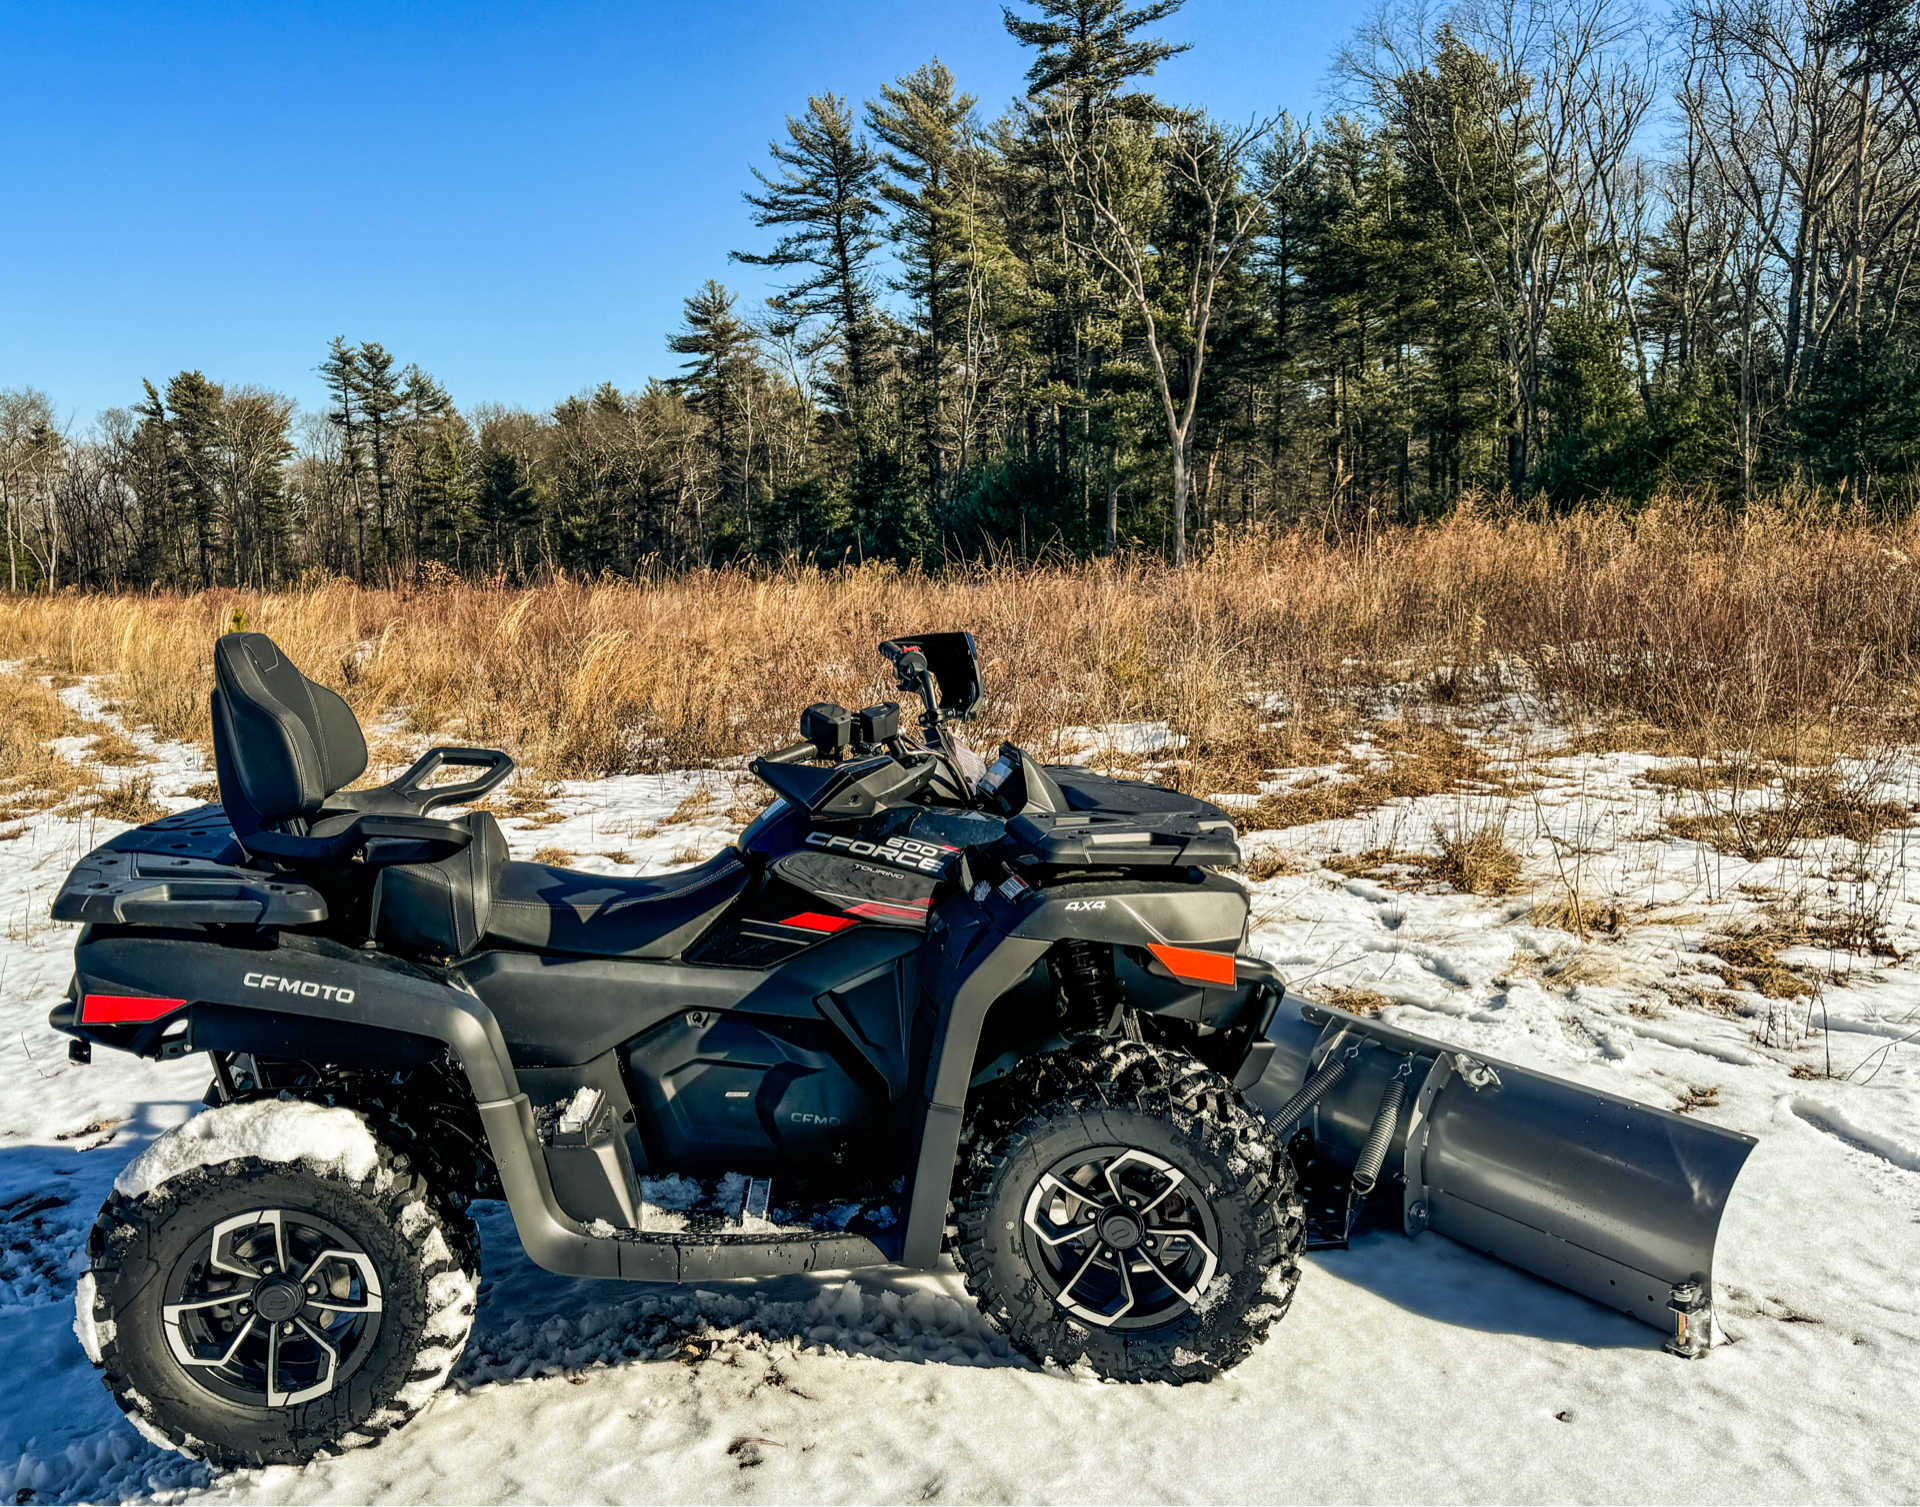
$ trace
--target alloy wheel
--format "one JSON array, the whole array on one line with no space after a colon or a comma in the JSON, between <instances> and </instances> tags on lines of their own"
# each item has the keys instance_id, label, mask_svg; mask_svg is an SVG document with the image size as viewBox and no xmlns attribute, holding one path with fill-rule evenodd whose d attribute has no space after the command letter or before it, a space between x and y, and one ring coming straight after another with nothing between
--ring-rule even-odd
<instances>
[{"instance_id":1,"label":"alloy wheel","mask_svg":"<svg viewBox=\"0 0 1920 1507\"><path fill-rule=\"evenodd\" d=\"M1025 1204L1024 1221L1041 1284L1060 1307L1090 1324L1113 1329L1149 1328L1174 1320L1199 1302L1218 1268L1219 1231L1203 1190L1169 1161L1139 1149L1107 1145L1079 1151L1060 1159L1038 1179Z\"/></svg>"},{"instance_id":2,"label":"alloy wheel","mask_svg":"<svg viewBox=\"0 0 1920 1507\"><path fill-rule=\"evenodd\" d=\"M315 1400L341 1387L370 1354L382 1320L382 1285L371 1257L336 1225L309 1213L265 1208L223 1220L190 1243L169 1274L161 1313L171 1355L198 1386L229 1402L257 1408L290 1407Z\"/></svg>"}]
</instances>

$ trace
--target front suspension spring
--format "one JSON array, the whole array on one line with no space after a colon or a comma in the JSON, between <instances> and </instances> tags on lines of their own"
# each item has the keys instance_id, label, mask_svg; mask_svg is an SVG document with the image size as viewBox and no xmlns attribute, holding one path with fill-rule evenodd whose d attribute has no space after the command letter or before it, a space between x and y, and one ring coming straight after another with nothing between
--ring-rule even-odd
<instances>
[{"instance_id":1,"label":"front suspension spring","mask_svg":"<svg viewBox=\"0 0 1920 1507\"><path fill-rule=\"evenodd\" d=\"M1061 1004L1061 1031L1069 1037L1103 1032L1110 1022L1119 999L1112 945L1075 939L1057 941L1049 952L1049 965Z\"/></svg>"}]
</instances>

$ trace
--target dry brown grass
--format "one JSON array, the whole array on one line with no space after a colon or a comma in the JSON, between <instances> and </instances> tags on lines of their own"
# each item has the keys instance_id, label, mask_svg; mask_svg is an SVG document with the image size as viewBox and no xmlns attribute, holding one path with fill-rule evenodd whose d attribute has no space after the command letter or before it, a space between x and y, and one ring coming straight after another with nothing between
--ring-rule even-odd
<instances>
[{"instance_id":1,"label":"dry brown grass","mask_svg":"<svg viewBox=\"0 0 1920 1507\"><path fill-rule=\"evenodd\" d=\"M536 850L532 860L536 864L565 867L571 864L575 855L568 850L557 846L547 845Z\"/></svg>"},{"instance_id":2,"label":"dry brown grass","mask_svg":"<svg viewBox=\"0 0 1920 1507\"><path fill-rule=\"evenodd\" d=\"M117 767L129 767L153 762L151 757L123 733L115 729L109 728L92 736L84 752L84 757L100 764Z\"/></svg>"},{"instance_id":3,"label":"dry brown grass","mask_svg":"<svg viewBox=\"0 0 1920 1507\"><path fill-rule=\"evenodd\" d=\"M1649 769L1639 776L1642 782L1655 787L1701 793L1722 789L1736 788L1751 781L1753 774L1751 769L1741 764L1703 758Z\"/></svg>"},{"instance_id":4,"label":"dry brown grass","mask_svg":"<svg viewBox=\"0 0 1920 1507\"><path fill-rule=\"evenodd\" d=\"M1401 852L1389 847L1378 847L1356 854L1336 854L1324 859L1323 867L1348 878L1360 878L1379 883L1407 879L1408 871L1421 872L1431 860L1431 855Z\"/></svg>"},{"instance_id":5,"label":"dry brown grass","mask_svg":"<svg viewBox=\"0 0 1920 1507\"><path fill-rule=\"evenodd\" d=\"M1501 895L1512 891L1519 879L1523 860L1508 842L1504 828L1497 820L1470 828L1435 827L1434 839L1440 850L1438 856L1424 858L1421 866L1429 877L1445 882L1460 891L1481 895Z\"/></svg>"},{"instance_id":6,"label":"dry brown grass","mask_svg":"<svg viewBox=\"0 0 1920 1507\"><path fill-rule=\"evenodd\" d=\"M1668 816L1665 826L1676 835L1751 860L1787 855L1806 842L1837 836L1858 844L1870 844L1884 831L1906 824L1913 818L1905 804L1877 797L1870 781L1847 780L1830 768L1788 773L1778 781L1778 791L1769 790L1766 805L1749 798L1753 787L1735 788L1725 803L1705 811Z\"/></svg>"},{"instance_id":7,"label":"dry brown grass","mask_svg":"<svg viewBox=\"0 0 1920 1507\"><path fill-rule=\"evenodd\" d=\"M134 775L117 784L107 787L97 800L92 801L88 807L96 816L137 826L157 819L167 814L168 809L153 799L153 781L151 775Z\"/></svg>"},{"instance_id":8,"label":"dry brown grass","mask_svg":"<svg viewBox=\"0 0 1920 1507\"><path fill-rule=\"evenodd\" d=\"M1263 848L1246 853L1239 871L1249 882L1260 883L1278 877L1296 875L1304 871L1304 866L1300 861L1276 848Z\"/></svg>"},{"instance_id":9,"label":"dry brown grass","mask_svg":"<svg viewBox=\"0 0 1920 1507\"><path fill-rule=\"evenodd\" d=\"M0 673L0 808L0 821L15 822L29 813L53 808L98 785L96 773L62 757L48 746L51 739L85 734L91 727L36 676Z\"/></svg>"},{"instance_id":10,"label":"dry brown grass","mask_svg":"<svg viewBox=\"0 0 1920 1507\"><path fill-rule=\"evenodd\" d=\"M705 819L712 815L716 802L713 792L705 787L698 787L689 793L664 820L666 824L680 824Z\"/></svg>"},{"instance_id":11,"label":"dry brown grass","mask_svg":"<svg viewBox=\"0 0 1920 1507\"><path fill-rule=\"evenodd\" d=\"M1342 987L1314 990L1315 996L1324 1003L1353 1014L1369 1018L1378 1017L1382 1010L1391 1006L1394 1002L1379 992L1361 987Z\"/></svg>"},{"instance_id":12,"label":"dry brown grass","mask_svg":"<svg viewBox=\"0 0 1920 1507\"><path fill-rule=\"evenodd\" d=\"M1791 999L1811 992L1812 985L1799 973L1779 960L1779 954L1788 948L1806 944L1814 938L1802 921L1785 913L1777 913L1766 920L1716 936L1706 944L1726 965L1722 973L1731 988L1747 988L1769 999Z\"/></svg>"},{"instance_id":13,"label":"dry brown grass","mask_svg":"<svg viewBox=\"0 0 1920 1507\"><path fill-rule=\"evenodd\" d=\"M1532 925L1571 932L1583 938L1591 931L1603 931L1616 937L1629 927L1629 916L1617 903L1578 895L1570 889L1563 887L1547 898L1535 901L1529 909L1528 920Z\"/></svg>"},{"instance_id":14,"label":"dry brown grass","mask_svg":"<svg viewBox=\"0 0 1920 1507\"><path fill-rule=\"evenodd\" d=\"M1737 745L1742 729L1791 726L1798 741L1898 735L1911 715L1920 648L1920 522L1878 524L1759 509L1738 518L1676 504L1544 521L1464 510L1442 523L1335 544L1308 532L1234 540L1182 571L1145 559L966 567L926 578L875 565L842 570L710 571L637 584L564 580L522 591L443 583L406 592L364 591L342 582L272 596L222 590L189 597L28 597L0 603L0 657L28 659L59 675L101 674L128 723L204 742L210 642L239 609L308 672L346 695L364 721L399 712L408 730L508 748L541 778L701 766L791 740L796 709L814 698L859 705L891 693L872 645L906 629L968 625L979 635L990 702L979 741L1006 736L1049 753L1064 727L1163 720L1185 744L1164 776L1192 789L1248 791L1268 769L1325 761L1327 719L1349 711L1355 691L1427 674L1435 703L1464 708L1493 685L1532 681L1575 726L1649 726L1676 753ZM1278 796L1268 814L1291 823L1403 793L1428 793L1460 756L1440 747L1400 751L1369 787Z\"/></svg>"},{"instance_id":15,"label":"dry brown grass","mask_svg":"<svg viewBox=\"0 0 1920 1507\"><path fill-rule=\"evenodd\" d=\"M1368 757L1338 754L1339 778L1314 778L1259 801L1246 818L1249 828L1283 828L1351 817L1398 799L1414 799L1464 788L1487 789L1496 784L1484 754L1447 724L1402 716L1361 729L1346 719L1314 728L1315 745L1323 749L1337 730L1364 737L1372 748ZM1314 762L1335 762L1332 757Z\"/></svg>"}]
</instances>

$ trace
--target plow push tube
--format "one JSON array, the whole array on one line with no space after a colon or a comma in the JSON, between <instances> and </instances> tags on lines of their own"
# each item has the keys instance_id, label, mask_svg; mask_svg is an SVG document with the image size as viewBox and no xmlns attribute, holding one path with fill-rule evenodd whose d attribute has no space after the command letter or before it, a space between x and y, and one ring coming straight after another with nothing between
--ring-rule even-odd
<instances>
[{"instance_id":1,"label":"plow push tube","mask_svg":"<svg viewBox=\"0 0 1920 1507\"><path fill-rule=\"evenodd\" d=\"M1273 1056L1259 1086L1259 1100L1278 1106L1267 1123L1281 1141L1303 1127L1313 1134L1316 1156L1389 1186L1397 1174L1404 1182L1399 1223L1408 1236L1430 1229L1670 1332L1668 1348L1683 1355L1702 1355L1712 1341L1712 1254L1725 1201L1755 1141L1749 1136L1549 1076L1289 995L1272 1021Z\"/></svg>"}]
</instances>

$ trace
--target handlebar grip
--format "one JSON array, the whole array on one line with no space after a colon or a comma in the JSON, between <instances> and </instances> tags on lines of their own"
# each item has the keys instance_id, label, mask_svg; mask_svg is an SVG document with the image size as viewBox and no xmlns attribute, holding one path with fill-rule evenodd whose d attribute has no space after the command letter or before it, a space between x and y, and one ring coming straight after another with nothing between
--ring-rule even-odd
<instances>
[{"instance_id":1,"label":"handlebar grip","mask_svg":"<svg viewBox=\"0 0 1920 1507\"><path fill-rule=\"evenodd\" d=\"M816 746L811 740L803 739L791 745L760 756L769 763L786 764L801 762L818 754Z\"/></svg>"}]
</instances>

